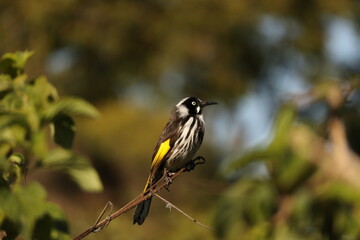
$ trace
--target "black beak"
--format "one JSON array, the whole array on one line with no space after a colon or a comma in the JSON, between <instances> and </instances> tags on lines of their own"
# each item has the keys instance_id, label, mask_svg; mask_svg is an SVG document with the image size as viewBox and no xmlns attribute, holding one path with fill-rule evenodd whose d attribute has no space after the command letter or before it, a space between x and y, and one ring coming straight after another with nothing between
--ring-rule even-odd
<instances>
[{"instance_id":1,"label":"black beak","mask_svg":"<svg viewBox=\"0 0 360 240\"><path fill-rule=\"evenodd\" d=\"M202 101L201 103L201 107L205 107L206 106L218 104L217 102L213 101Z\"/></svg>"}]
</instances>

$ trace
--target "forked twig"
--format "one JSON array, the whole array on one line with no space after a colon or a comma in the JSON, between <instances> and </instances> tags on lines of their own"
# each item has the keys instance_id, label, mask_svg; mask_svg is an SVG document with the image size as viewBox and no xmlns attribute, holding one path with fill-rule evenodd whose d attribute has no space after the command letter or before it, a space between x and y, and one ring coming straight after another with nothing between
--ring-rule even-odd
<instances>
[{"instance_id":1,"label":"forked twig","mask_svg":"<svg viewBox=\"0 0 360 240\"><path fill-rule=\"evenodd\" d=\"M111 220L109 219L113 209L113 205L112 202L108 201L104 208L97 219L94 225L92 226L97 226L103 216L108 208L110 207L109 213L106 218L107 220L108 218L108 223L98 228L93 230L94 233L98 232L108 225L109 224Z\"/></svg>"}]
</instances>

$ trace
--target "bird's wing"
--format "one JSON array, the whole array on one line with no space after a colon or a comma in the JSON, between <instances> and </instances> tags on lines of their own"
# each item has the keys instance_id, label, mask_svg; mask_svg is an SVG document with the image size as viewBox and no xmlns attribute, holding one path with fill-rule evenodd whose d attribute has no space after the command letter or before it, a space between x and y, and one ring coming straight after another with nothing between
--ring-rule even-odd
<instances>
[{"instance_id":1,"label":"bird's wing","mask_svg":"<svg viewBox=\"0 0 360 240\"><path fill-rule=\"evenodd\" d=\"M170 139L167 140L161 143L157 151L155 156L152 161L151 166L151 171L146 183L144 190L145 191L146 191L150 184L155 182L160 178L161 178L160 172L157 170L161 169L159 168L162 163L162 161L167 153L168 153L171 147L170 146Z\"/></svg>"},{"instance_id":2,"label":"bird's wing","mask_svg":"<svg viewBox=\"0 0 360 240\"><path fill-rule=\"evenodd\" d=\"M159 167L160 166L162 161L164 158L164 157L169 151L171 147L170 146L170 138L165 141L161 143L157 151L155 156L152 161L151 168L151 169L155 169Z\"/></svg>"},{"instance_id":3,"label":"bird's wing","mask_svg":"<svg viewBox=\"0 0 360 240\"><path fill-rule=\"evenodd\" d=\"M159 167L165 162L169 155L168 153L170 152L172 147L173 147L178 135L178 127L180 123L179 121L173 120L174 121L169 121L164 128L161 135L160 136L154 151L152 158L151 167L151 171L144 190L146 190L150 184L154 183L162 177L163 172L163 168Z\"/></svg>"},{"instance_id":4,"label":"bird's wing","mask_svg":"<svg viewBox=\"0 0 360 240\"><path fill-rule=\"evenodd\" d=\"M153 164L153 163L156 158L156 156L158 153L162 144L168 140L170 140L169 142L170 148L169 150L173 147L175 142L178 137L179 133L179 126L181 121L177 119L170 119L164 128L158 140L157 144L154 149L154 151L152 157L152 166ZM165 156L166 155L162 156L165 157Z\"/></svg>"}]
</instances>

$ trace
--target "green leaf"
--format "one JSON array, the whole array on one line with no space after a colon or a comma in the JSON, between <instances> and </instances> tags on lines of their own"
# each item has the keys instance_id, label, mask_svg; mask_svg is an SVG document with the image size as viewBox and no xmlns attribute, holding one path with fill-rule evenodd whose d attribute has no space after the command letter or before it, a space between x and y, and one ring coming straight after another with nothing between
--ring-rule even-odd
<instances>
[{"instance_id":1,"label":"green leaf","mask_svg":"<svg viewBox=\"0 0 360 240\"><path fill-rule=\"evenodd\" d=\"M46 155L48 151L47 140L47 133L45 129L42 129L32 134L31 139L31 149L32 151L38 159L43 159Z\"/></svg>"},{"instance_id":2,"label":"green leaf","mask_svg":"<svg viewBox=\"0 0 360 240\"><path fill-rule=\"evenodd\" d=\"M13 126L5 128L0 128L0 141L2 144L6 143L10 145L11 147L15 147L18 144L22 143L24 140L26 136L26 131L23 127L16 125Z\"/></svg>"},{"instance_id":3,"label":"green leaf","mask_svg":"<svg viewBox=\"0 0 360 240\"><path fill-rule=\"evenodd\" d=\"M353 202L360 202L360 194L357 188L356 187L349 184L348 183L337 180L330 180L332 181L328 181L326 184L319 186L316 190L316 195L317 195L319 199L326 200L337 200L340 202L351 204Z\"/></svg>"},{"instance_id":4,"label":"green leaf","mask_svg":"<svg viewBox=\"0 0 360 240\"><path fill-rule=\"evenodd\" d=\"M7 219L12 222L21 225L21 235L26 239L31 239L32 230L34 226L36 219L43 215L45 211L44 207L46 202L45 200L46 196L45 190L38 183L33 182L23 187L18 185L14 190L10 191L7 189L0 189L0 212L3 212Z\"/></svg>"},{"instance_id":5,"label":"green leaf","mask_svg":"<svg viewBox=\"0 0 360 240\"><path fill-rule=\"evenodd\" d=\"M0 131L4 131L12 127L21 127L25 132L30 131L31 127L29 121L30 120L23 115L25 114L16 113L12 113L8 112L6 113L0 113Z\"/></svg>"},{"instance_id":6,"label":"green leaf","mask_svg":"<svg viewBox=\"0 0 360 240\"><path fill-rule=\"evenodd\" d=\"M264 149L259 148L249 151L245 153L241 156L230 163L223 173L230 174L234 171L238 170L242 167L252 162L257 161L272 159L279 157L278 155L283 153L285 148L288 144L288 135L291 128L295 119L295 112L294 107L289 105L282 108L279 113L275 121L275 129L273 134L274 136L272 141L268 147Z\"/></svg>"},{"instance_id":7,"label":"green leaf","mask_svg":"<svg viewBox=\"0 0 360 240\"><path fill-rule=\"evenodd\" d=\"M20 186L12 191L5 189L0 190L0 216L1 212L5 218L0 221L3 230L13 232L13 240L18 234L25 239L44 239L48 240L53 239L70 239L68 235L68 228L65 217L62 211L54 204L46 202L46 194L44 189L38 184L33 182L24 187ZM20 230L20 232L14 232L16 230Z\"/></svg>"},{"instance_id":8,"label":"green leaf","mask_svg":"<svg viewBox=\"0 0 360 240\"><path fill-rule=\"evenodd\" d=\"M19 51L17 52L4 54L0 62L0 68L3 72L12 76L13 77L22 72L28 59L33 55L33 51L25 51L23 52Z\"/></svg>"},{"instance_id":9,"label":"green leaf","mask_svg":"<svg viewBox=\"0 0 360 240\"><path fill-rule=\"evenodd\" d=\"M278 165L276 167L276 174L272 177L274 177L278 188L283 191L292 191L301 186L308 178L312 176L316 169L314 165L309 162L295 156L292 154L288 156L277 160Z\"/></svg>"},{"instance_id":10,"label":"green leaf","mask_svg":"<svg viewBox=\"0 0 360 240\"><path fill-rule=\"evenodd\" d=\"M95 107L89 103L81 99L77 98L64 98L50 105L47 110L43 112L43 117L45 121L50 121L54 120L57 116L61 115L80 116L89 117L94 118L99 116L99 113Z\"/></svg>"},{"instance_id":11,"label":"green leaf","mask_svg":"<svg viewBox=\"0 0 360 240\"><path fill-rule=\"evenodd\" d=\"M103 188L99 175L93 167L88 159L80 155L75 154L68 150L62 149L55 149L49 153L47 157L41 161L41 166L52 169L62 170L70 176L84 191L93 192L100 192Z\"/></svg>"},{"instance_id":12,"label":"green leaf","mask_svg":"<svg viewBox=\"0 0 360 240\"><path fill-rule=\"evenodd\" d=\"M75 124L73 120L68 116L64 114L62 114L57 116L54 120L54 127L55 131L54 138L55 142L65 148L71 149L70 148L72 147L73 141L75 134Z\"/></svg>"},{"instance_id":13,"label":"green leaf","mask_svg":"<svg viewBox=\"0 0 360 240\"><path fill-rule=\"evenodd\" d=\"M48 81L46 77L42 76L35 79L29 84L27 86L27 91L29 95L34 103L36 108L37 109L42 111L59 98L56 88L50 83Z\"/></svg>"},{"instance_id":14,"label":"green leaf","mask_svg":"<svg viewBox=\"0 0 360 240\"><path fill-rule=\"evenodd\" d=\"M236 239L235 234L238 236L242 233L246 236L249 234L254 235L252 234L258 235L259 226L264 233L268 233L271 229L271 226L268 220L272 215L276 206L277 201L276 192L269 181L263 181L247 179L243 179L235 183L223 194L218 204L218 211L216 212L214 224L218 235L221 239ZM254 236L250 236L244 239L264 239L260 237L256 238Z\"/></svg>"},{"instance_id":15,"label":"green leaf","mask_svg":"<svg viewBox=\"0 0 360 240\"><path fill-rule=\"evenodd\" d=\"M256 149L246 152L241 156L237 159L234 160L225 168L224 173L225 175L230 174L234 171L236 171L248 164L255 161L260 161L266 159L270 157L270 155L269 151L261 149Z\"/></svg>"},{"instance_id":16,"label":"green leaf","mask_svg":"<svg viewBox=\"0 0 360 240\"><path fill-rule=\"evenodd\" d=\"M8 156L11 153L12 149L12 144L8 143L0 143L0 168L4 167L3 166L2 163L4 162L4 158L5 160L7 155Z\"/></svg>"},{"instance_id":17,"label":"green leaf","mask_svg":"<svg viewBox=\"0 0 360 240\"><path fill-rule=\"evenodd\" d=\"M2 99L10 90L12 86L11 80L10 76L6 75L0 75L0 99Z\"/></svg>"},{"instance_id":18,"label":"green leaf","mask_svg":"<svg viewBox=\"0 0 360 240\"><path fill-rule=\"evenodd\" d=\"M274 132L274 136L269 148L270 151L282 151L284 147L288 145L288 134L290 130L293 125L295 118L295 110L293 106L284 106L279 112L277 116L275 121Z\"/></svg>"},{"instance_id":19,"label":"green leaf","mask_svg":"<svg viewBox=\"0 0 360 240\"><path fill-rule=\"evenodd\" d=\"M103 188L101 181L98 174L94 168L90 166L86 167L84 167L79 169L73 168L75 169L68 169L67 172L73 179L84 191L91 192L100 192L104 189Z\"/></svg>"},{"instance_id":20,"label":"green leaf","mask_svg":"<svg viewBox=\"0 0 360 240\"><path fill-rule=\"evenodd\" d=\"M43 240L52 240L63 239L61 240L71 239L68 233L69 233L68 225L65 217L63 213L59 208L59 207L51 203L47 203L45 207L47 212L37 220L32 236L32 239Z\"/></svg>"},{"instance_id":21,"label":"green leaf","mask_svg":"<svg viewBox=\"0 0 360 240\"><path fill-rule=\"evenodd\" d=\"M27 61L34 53L33 51L22 51L24 52L19 51L17 52L11 53L7 53L3 55L3 60L10 59L8 60L12 60L12 67L19 69L23 69L24 68Z\"/></svg>"},{"instance_id":22,"label":"green leaf","mask_svg":"<svg viewBox=\"0 0 360 240\"><path fill-rule=\"evenodd\" d=\"M70 151L65 149L58 148L52 150L48 152L47 156L38 163L43 167L51 169L56 169L56 170L68 168L72 167L76 164L78 160L77 161L78 156L74 154ZM75 167L80 167L78 166L77 166Z\"/></svg>"},{"instance_id":23,"label":"green leaf","mask_svg":"<svg viewBox=\"0 0 360 240\"><path fill-rule=\"evenodd\" d=\"M19 153L14 153L16 154L12 154L6 161L7 165L5 170L4 168L3 176L2 176L4 180L8 186L12 186L17 184L20 183L23 178L23 174L25 165L25 159L23 155Z\"/></svg>"}]
</instances>

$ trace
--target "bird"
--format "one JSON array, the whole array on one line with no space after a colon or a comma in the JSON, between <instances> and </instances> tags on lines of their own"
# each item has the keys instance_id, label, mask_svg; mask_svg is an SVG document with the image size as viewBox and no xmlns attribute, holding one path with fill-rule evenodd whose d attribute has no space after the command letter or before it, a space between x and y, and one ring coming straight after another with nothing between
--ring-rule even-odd
<instances>
[{"instance_id":1,"label":"bird","mask_svg":"<svg viewBox=\"0 0 360 240\"><path fill-rule=\"evenodd\" d=\"M164 170L170 173L175 172L184 167L191 162L195 154L199 148L203 140L205 130L203 114L203 108L207 106L217 104L215 101L203 101L196 97L186 97L179 101L172 109L170 113L169 119L164 128L153 151L150 173L146 182L143 192L145 192L164 175ZM138 205L133 216L133 224L142 225L149 212L152 196Z\"/></svg>"}]
</instances>

